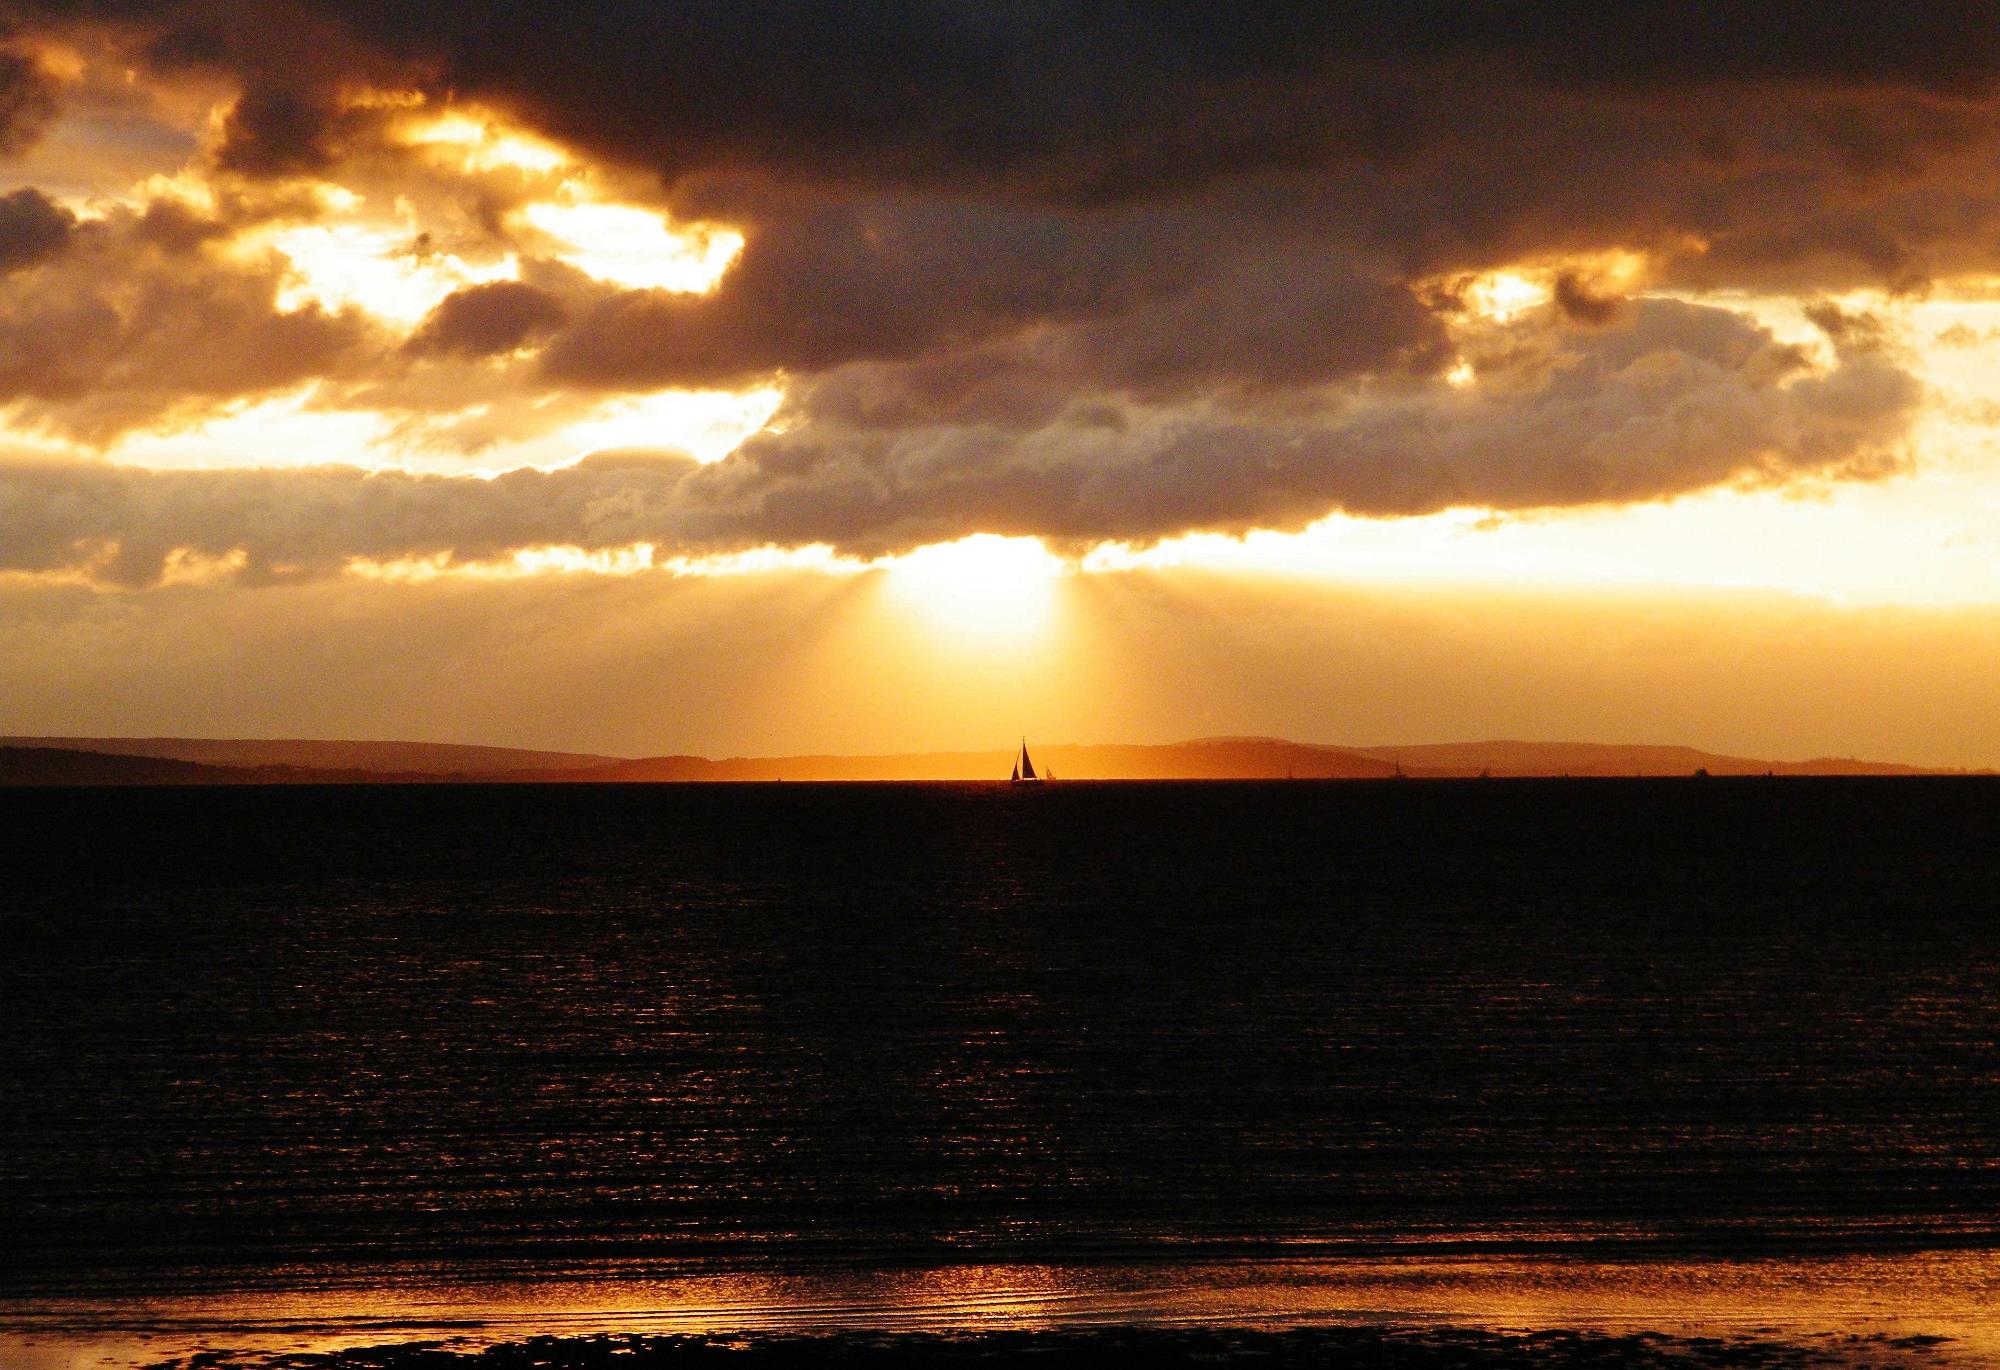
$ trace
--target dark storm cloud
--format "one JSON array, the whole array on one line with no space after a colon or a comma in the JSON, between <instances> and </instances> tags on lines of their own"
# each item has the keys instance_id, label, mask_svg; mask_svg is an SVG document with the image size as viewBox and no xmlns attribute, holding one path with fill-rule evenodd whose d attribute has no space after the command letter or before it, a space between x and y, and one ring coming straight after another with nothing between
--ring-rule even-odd
<instances>
[{"instance_id":1,"label":"dark storm cloud","mask_svg":"<svg viewBox=\"0 0 2000 1370\"><path fill-rule=\"evenodd\" d=\"M1243 248L1392 258L1407 277L1494 265L1519 257L1617 245L1656 251L1675 283L1815 289L1874 283L1912 290L1942 274L2000 266L2000 115L1992 95L2000 9L1968 4L1883 9L1802 4L1684 7L1346 5L696 3L685 5L376 4L302 0L99 5L130 18L160 59L228 69L246 85L219 154L223 167L266 176L312 171L366 141L368 118L341 104L338 93L375 80L495 103L590 152L663 176L677 209L742 225L766 240L767 281L743 283L735 308L763 310L800 237L826 233L827 288L796 306L830 346L869 327L872 355L907 355L937 329L921 309L846 318L839 283L894 260L848 230L884 202L920 224L949 275L994 276L979 240L997 218L1042 206L1135 208ZM676 311L629 299L596 327L602 362L564 352L558 362L594 382L693 372L719 377L785 363L691 344ZM1053 216L1021 296L1094 227ZM811 354L816 339L800 336L783 352Z\"/></svg>"},{"instance_id":2,"label":"dark storm cloud","mask_svg":"<svg viewBox=\"0 0 2000 1370\"><path fill-rule=\"evenodd\" d=\"M1558 274L1553 289L1553 300L1566 316L1580 323L1595 324L1607 323L1616 316L1621 302L1615 295L1600 294L1586 281L1573 272L1566 271Z\"/></svg>"},{"instance_id":3,"label":"dark storm cloud","mask_svg":"<svg viewBox=\"0 0 2000 1370\"><path fill-rule=\"evenodd\" d=\"M459 289L437 305L406 344L413 352L456 354L469 357L484 357L517 350L530 340L553 332L569 317L562 300L549 291L524 281L497 281Z\"/></svg>"},{"instance_id":4,"label":"dark storm cloud","mask_svg":"<svg viewBox=\"0 0 2000 1370\"><path fill-rule=\"evenodd\" d=\"M813 373L861 360L903 360L1041 329L1079 380L1111 380L1145 392L1180 389L1206 382L1319 383L1398 362L1442 344L1443 327L1401 283L1321 252L1269 246L1254 256L1192 236L1186 226L1140 214L1108 218L1047 211L872 201L754 227L740 260L709 295L636 290L595 298L549 346L541 365L551 380L610 389L743 383L778 372Z\"/></svg>"},{"instance_id":5,"label":"dark storm cloud","mask_svg":"<svg viewBox=\"0 0 2000 1370\"><path fill-rule=\"evenodd\" d=\"M245 92L227 114L217 160L222 169L258 176L313 175L329 169L337 159L331 131L337 120L337 109L330 100L321 100L294 90L259 86Z\"/></svg>"},{"instance_id":6,"label":"dark storm cloud","mask_svg":"<svg viewBox=\"0 0 2000 1370\"><path fill-rule=\"evenodd\" d=\"M1531 109L1545 122L1594 124L1626 105L1705 133L1686 161L1726 161L1756 144L1757 127L1699 117L1712 100L1688 101L1690 90L1782 87L1796 100L1790 125L1861 173L1906 165L1910 145L1935 137L1953 105L1988 94L2000 63L2000 6L1984 0L1899 7L1786 0L1755 4L1606 7L1585 3L1206 4L1196 0L1045 0L1005 6L931 0L697 0L666 7L639 0L586 0L554 10L521 0L109 0L85 6L27 0L23 13L121 19L136 26L156 62L225 68L250 88L240 113L249 164L282 168L324 145L309 124L338 117L325 95L363 80L398 80L501 103L596 152L679 177L746 172L815 185L950 186L1008 193L1133 197L1266 170L1368 163L1415 166L1451 147L1504 152L1513 108ZM1821 104L1832 93L1874 103Z\"/></svg>"},{"instance_id":7,"label":"dark storm cloud","mask_svg":"<svg viewBox=\"0 0 2000 1370\"><path fill-rule=\"evenodd\" d=\"M1035 429L1068 407L1129 400L1158 404L1220 399L1285 407L1319 403L1319 390L1370 375L1416 379L1446 365L1450 350L1443 321L1400 283L1327 264L1274 261L1212 264L1166 291L1132 300L1108 299L1074 319L999 329L984 335L966 329L958 346L942 344L894 364L865 364L867 353L823 368L795 384L789 419L859 430L952 423Z\"/></svg>"},{"instance_id":8,"label":"dark storm cloud","mask_svg":"<svg viewBox=\"0 0 2000 1370\"><path fill-rule=\"evenodd\" d=\"M520 256L525 280L461 289L400 340L351 312L276 309L281 268L225 257L233 222L161 208L76 227L26 291L0 287L0 397L41 425L97 442L239 397L320 379L315 404L377 409L463 450L533 432L607 395L782 382L781 422L714 468L588 466L486 484L322 472L148 480L111 473L75 506L133 520L129 539L101 521L52 546L119 545L118 575L144 580L175 545L319 572L352 555L483 555L528 541L652 540L679 552L816 541L871 554L979 530L1141 540L1199 528L1295 527L1338 508L1374 516L1658 499L1722 483L1876 475L1894 467L1921 393L1881 337L1847 315L1819 318L1838 355L1824 371L1736 313L1617 295L1575 262L1614 248L1645 254L1656 285L1824 294L1862 284L1912 292L1952 274L2000 272L2000 5L1335 5L906 0L586 0L554 10L522 0L103 0L84 6L27 2L29 24L106 24L154 71L222 73L239 92L202 167L225 196L286 195L317 175L399 197L422 158L394 142L394 102L356 102L366 88L495 106L616 169L622 193L743 232L744 253L709 294L623 289L552 262L507 211L554 192L516 169L426 185L420 202L468 247ZM1554 268L1554 304L1509 327L1474 319L1462 294L1473 272L1529 261ZM1440 377L1463 354L1477 378L1460 389Z\"/></svg>"},{"instance_id":9,"label":"dark storm cloud","mask_svg":"<svg viewBox=\"0 0 2000 1370\"><path fill-rule=\"evenodd\" d=\"M1469 6L1427 0L1324 5L1269 3L1218 6L1195 0L1035 0L1007 7L943 0L700 0L664 7L638 0L587 0L555 11L523 0L299 0L162 0L91 6L146 23L158 53L334 86L328 64L368 61L522 109L567 138L671 173L745 167L811 177L931 183L971 178L1109 190L1312 161L1343 152L1399 153L1426 128L1418 102L1396 98L1394 78L1448 70L1458 78L1600 93L1674 94L1713 82L1774 82L1955 97L1985 92L2000 64L2000 12L1971 0L1903 7L1832 2L1607 7L1578 0ZM316 26L348 41L303 48L295 32Z\"/></svg>"},{"instance_id":10,"label":"dark storm cloud","mask_svg":"<svg viewBox=\"0 0 2000 1370\"><path fill-rule=\"evenodd\" d=\"M75 216L31 187L0 197L0 274L28 267L60 254L67 246L75 223Z\"/></svg>"},{"instance_id":11,"label":"dark storm cloud","mask_svg":"<svg viewBox=\"0 0 2000 1370\"><path fill-rule=\"evenodd\" d=\"M37 571L94 566L106 579L142 585L158 578L175 550L247 557L247 579L327 575L353 557L483 559L539 543L604 548L645 540L674 555L825 542L845 552L874 556L979 531L1032 533L1084 545L1107 539L1146 541L1197 528L1299 527L1335 508L1377 517L1421 514L1461 505L1513 509L1654 499L1726 483L1773 484L1802 476L1873 477L1892 471L1921 388L1877 352L1851 354L1826 371L1728 311L1637 301L1621 322L1577 333L1548 317L1515 325L1472 388L1389 389L1306 411L1052 403L1047 420L1029 429L960 420L867 427L820 415L814 390L779 417L791 427L755 437L728 461L705 468L678 457L608 453L556 472L517 471L494 480L322 469L158 472L75 464L0 464L0 569Z\"/></svg>"},{"instance_id":12,"label":"dark storm cloud","mask_svg":"<svg viewBox=\"0 0 2000 1370\"><path fill-rule=\"evenodd\" d=\"M56 110L54 83L27 57L19 53L0 50L0 156L16 153L37 138ZM0 18L0 39L6 36L4 20Z\"/></svg>"},{"instance_id":13,"label":"dark storm cloud","mask_svg":"<svg viewBox=\"0 0 2000 1370\"><path fill-rule=\"evenodd\" d=\"M1988 3L1890 7L1801 3L1661 7L1084 3L693 3L666 7L621 0L548 8L524 3L389 3L385 0L135 0L87 7L134 24L156 62L224 68L245 83L220 157L245 173L284 174L321 167L344 139L339 91L378 80L495 102L586 149L666 176L683 203L777 226L837 198L902 189L984 199L1089 204L1228 194L1243 234L1313 225L1321 238L1394 246L1420 269L1615 240L1635 247L1699 237L1710 275L1843 269L1879 280L1911 280L1994 251L1992 78L2000 67L2000 11ZM1292 206L1261 203L1247 186L1258 178L1296 181Z\"/></svg>"}]
</instances>

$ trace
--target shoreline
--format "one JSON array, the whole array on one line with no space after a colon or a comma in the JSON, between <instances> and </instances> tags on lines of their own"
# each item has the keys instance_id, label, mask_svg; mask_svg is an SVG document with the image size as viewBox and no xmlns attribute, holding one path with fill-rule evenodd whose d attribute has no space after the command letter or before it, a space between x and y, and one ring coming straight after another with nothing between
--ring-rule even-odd
<instances>
[{"instance_id":1,"label":"shoreline","mask_svg":"<svg viewBox=\"0 0 2000 1370\"><path fill-rule=\"evenodd\" d=\"M1237 1364L1268 1370L1346 1365L1393 1370L1461 1370L1469 1365L1544 1370L1615 1365L1641 1370L1806 1370L1839 1367L1912 1370L1953 1365L1948 1339L1922 1335L1826 1334L1793 1341L1761 1336L1681 1336L1646 1330L1624 1333L1555 1328L1529 1331L1385 1325L1286 1329L1117 1327L1078 1331L975 1333L840 1333L800 1337L732 1336L625 1336L541 1337L477 1347L452 1339L273 1357L220 1351L162 1360L143 1370L532 1370L930 1370L935 1366L1033 1367L1037 1370L1122 1368L1206 1370Z\"/></svg>"},{"instance_id":2,"label":"shoreline","mask_svg":"<svg viewBox=\"0 0 2000 1370\"><path fill-rule=\"evenodd\" d=\"M1369 1364L1511 1364L1780 1365L1988 1365L2000 1362L2000 1252L1938 1251L1890 1255L1648 1262L1455 1257L1336 1261L1278 1259L1179 1266L966 1266L910 1270L465 1284L442 1280L385 1287L98 1302L56 1299L0 1304L0 1364L30 1370L171 1366L194 1370L236 1365L335 1370L459 1365L709 1365L722 1350L751 1351L725 1363L751 1368L853 1362L859 1347L874 1365L929 1364L937 1356L999 1365L1024 1355L1045 1368L1116 1335L1155 1339L1146 1363L1243 1358L1274 1366L1367 1352Z\"/></svg>"}]
</instances>

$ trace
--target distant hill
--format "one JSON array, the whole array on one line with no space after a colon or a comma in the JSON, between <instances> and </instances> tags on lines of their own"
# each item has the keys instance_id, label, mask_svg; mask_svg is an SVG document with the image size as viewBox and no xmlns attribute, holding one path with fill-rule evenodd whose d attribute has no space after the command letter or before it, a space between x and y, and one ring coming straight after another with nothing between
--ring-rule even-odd
<instances>
[{"instance_id":1,"label":"distant hill","mask_svg":"<svg viewBox=\"0 0 2000 1370\"><path fill-rule=\"evenodd\" d=\"M1333 748L1316 747L1269 739L1215 739L1164 745L1057 745L1030 748L1040 768L1067 779L1202 779L1307 778L1380 778L1394 773L1394 763ZM688 756L653 757L529 778L615 782L796 780L809 781L1005 779L1012 768L1012 748L992 751L850 756L817 755L713 760Z\"/></svg>"},{"instance_id":2,"label":"distant hill","mask_svg":"<svg viewBox=\"0 0 2000 1370\"><path fill-rule=\"evenodd\" d=\"M1790 762L1734 757L1683 746L1501 741L1356 748L1297 743L1273 738L1217 737L1163 745L1053 745L1031 748L1040 767L1066 779L1356 779L1389 777L1398 771L1413 778L1492 776L1686 776L1702 769L1713 775L1908 775L1941 773L1934 769L1845 758L1824 758ZM662 756L516 778L588 782L886 780L1000 779L1009 774L1013 753L1009 750L852 756L810 755L784 757L711 759L691 756Z\"/></svg>"},{"instance_id":3,"label":"distant hill","mask_svg":"<svg viewBox=\"0 0 2000 1370\"><path fill-rule=\"evenodd\" d=\"M1690 775L1700 768L1714 775L1903 775L1938 773L1925 768L1847 758L1820 758L1795 762L1763 760L1710 753L1686 746L1510 741L1353 748L1359 754L1402 763L1411 772L1434 775L1477 775L1483 770L1495 776L1659 776Z\"/></svg>"},{"instance_id":4,"label":"distant hill","mask_svg":"<svg viewBox=\"0 0 2000 1370\"><path fill-rule=\"evenodd\" d=\"M0 747L56 748L105 754L170 759L226 767L288 766L321 769L432 774L493 775L542 770L565 770L614 763L622 758L596 754L525 750L502 747L421 742L290 739L241 739L0 736Z\"/></svg>"},{"instance_id":5,"label":"distant hill","mask_svg":"<svg viewBox=\"0 0 2000 1370\"><path fill-rule=\"evenodd\" d=\"M717 759L678 755L623 759L586 754L418 743L291 740L0 738L0 785L443 783L614 783L794 781L1004 780L1013 761L1012 749L863 756L814 755ZM1032 749L1040 768L1062 779L1382 779L1400 772L1411 778L1572 776L1803 775L1909 775L1951 773L1903 765L1832 757L1790 762L1733 757L1681 746L1505 741L1352 748L1296 743L1273 738L1223 737L1160 745L1052 745Z\"/></svg>"},{"instance_id":6,"label":"distant hill","mask_svg":"<svg viewBox=\"0 0 2000 1370\"><path fill-rule=\"evenodd\" d=\"M316 768L285 765L219 766L175 759L48 747L0 746L0 785L22 786L356 784L436 783L463 780L466 776L340 768Z\"/></svg>"},{"instance_id":7,"label":"distant hill","mask_svg":"<svg viewBox=\"0 0 2000 1370\"><path fill-rule=\"evenodd\" d=\"M118 755L60 748L0 746L0 784L42 786L151 785L239 783L233 771L191 762L151 757Z\"/></svg>"}]
</instances>

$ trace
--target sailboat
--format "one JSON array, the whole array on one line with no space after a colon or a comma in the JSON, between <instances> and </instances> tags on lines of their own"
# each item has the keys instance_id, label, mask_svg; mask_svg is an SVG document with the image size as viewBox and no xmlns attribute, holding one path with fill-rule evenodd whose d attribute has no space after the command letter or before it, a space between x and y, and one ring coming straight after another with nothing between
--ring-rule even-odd
<instances>
[{"instance_id":1,"label":"sailboat","mask_svg":"<svg viewBox=\"0 0 2000 1370\"><path fill-rule=\"evenodd\" d=\"M1039 783L1053 778L1052 771L1038 776L1023 738L1016 758L1010 780L1012 784Z\"/></svg>"}]
</instances>

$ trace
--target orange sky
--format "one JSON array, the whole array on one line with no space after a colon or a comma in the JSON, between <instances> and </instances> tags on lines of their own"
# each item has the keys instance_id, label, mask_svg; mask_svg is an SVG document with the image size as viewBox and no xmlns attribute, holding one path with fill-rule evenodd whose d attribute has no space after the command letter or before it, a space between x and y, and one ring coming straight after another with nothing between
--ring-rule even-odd
<instances>
[{"instance_id":1,"label":"orange sky","mask_svg":"<svg viewBox=\"0 0 2000 1370\"><path fill-rule=\"evenodd\" d=\"M1034 630L927 623L880 572L850 577L774 574L721 578L559 576L401 586L334 581L227 595L200 588L160 590L140 614L122 597L83 590L0 593L0 690L21 733L401 737L631 753L768 754L989 747L1001 721L1048 741L1141 741L1239 732L1364 745L1456 738L1683 740L1728 753L1783 759L1845 754L1945 765L2000 765L1988 700L2000 662L2000 612L1988 607L1860 607L1755 591L1561 593L1487 588L1357 587L1190 572L1137 572L1062 579Z\"/></svg>"},{"instance_id":2,"label":"orange sky","mask_svg":"<svg viewBox=\"0 0 2000 1370\"><path fill-rule=\"evenodd\" d=\"M1984 227L2000 118L1985 75L1873 68L1823 87L1814 72L1622 72L1629 89L1576 93L1553 77L1496 87L1553 166L1508 168L1514 146L1413 126L1407 162L1260 159L1252 138L1184 185L1181 166L1077 186L1147 153L1136 132L1001 128L995 165L925 161L922 128L862 156L835 89L820 125L755 134L761 111L663 107L660 131L596 123L553 31L550 73L449 69L452 43L296 0L240 0L312 39L278 79L254 46L191 63L160 59L180 11L140 5L118 26L29 16L4 54L0 174L0 732L416 737L628 752L760 753L982 747L1025 730L1052 740L1155 741L1227 732L1357 744L1498 736L1671 742L1776 758L1838 753L1948 765L2000 765L2000 715L1987 704L2000 644L2000 260ZM1684 156L1620 113L1657 101L1697 134L1751 139L1735 160ZM1375 71L1314 64L1305 88L1336 104L1391 69L1417 85L1446 77L1402 53ZM1498 55L1470 49L1438 97L1471 108ZM1590 162L1623 137L1625 176L1592 198ZM1828 133L1843 117L1882 142L1872 163ZM1118 102L1156 99L1143 50ZM1708 113L1668 101L1683 81L1710 82Z\"/></svg>"}]
</instances>

